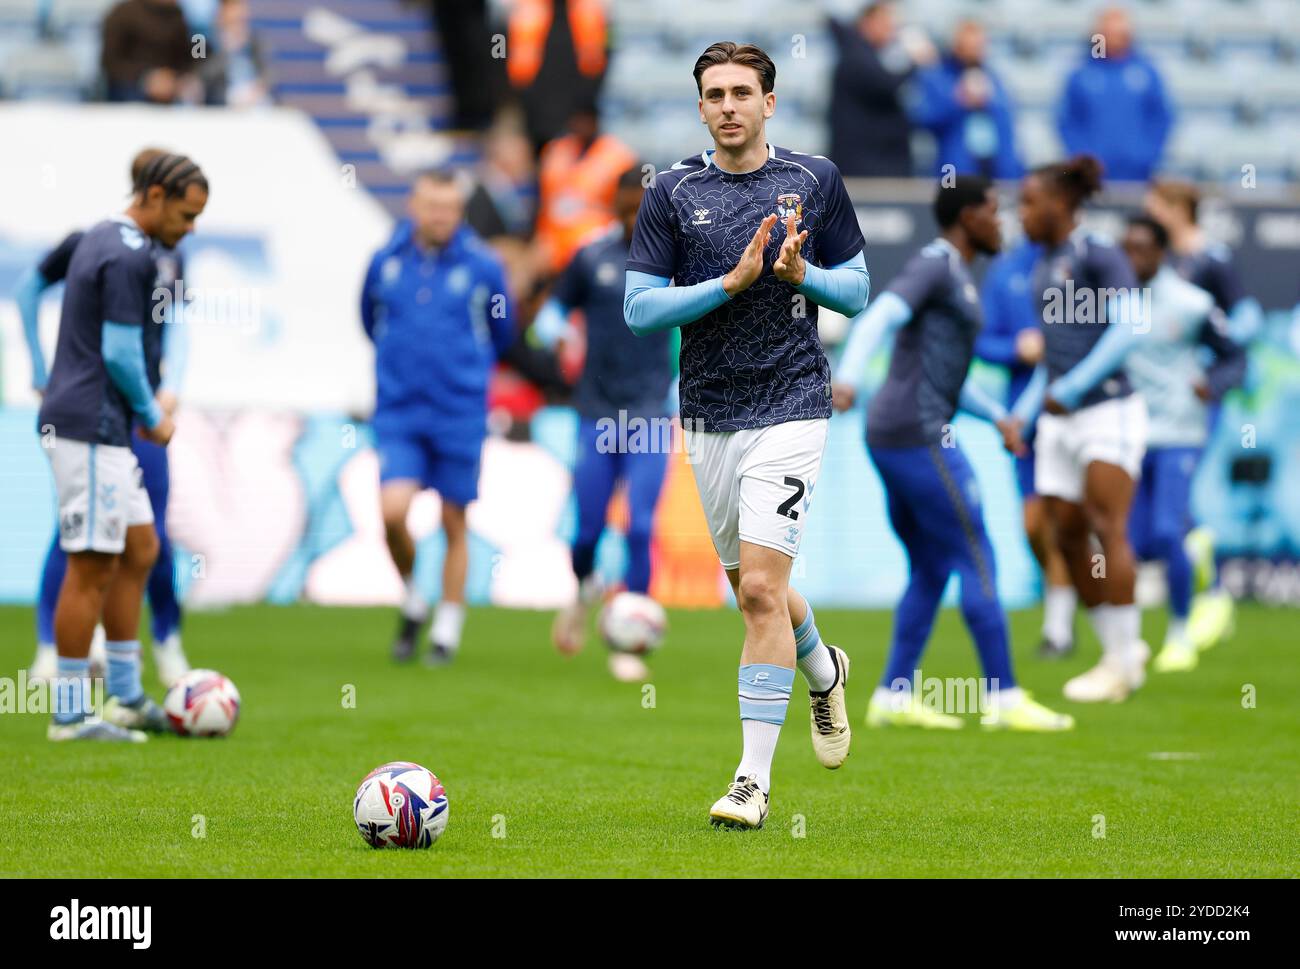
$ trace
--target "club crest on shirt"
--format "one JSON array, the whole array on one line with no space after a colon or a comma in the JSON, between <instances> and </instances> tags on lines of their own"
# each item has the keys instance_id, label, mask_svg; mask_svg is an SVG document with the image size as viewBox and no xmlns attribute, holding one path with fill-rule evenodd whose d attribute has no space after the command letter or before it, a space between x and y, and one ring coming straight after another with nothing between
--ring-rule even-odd
<instances>
[{"instance_id":1,"label":"club crest on shirt","mask_svg":"<svg viewBox=\"0 0 1300 969\"><path fill-rule=\"evenodd\" d=\"M801 219L802 211L801 196L796 193L783 193L776 198L776 213L780 222L784 223L793 214L797 226Z\"/></svg>"}]
</instances>

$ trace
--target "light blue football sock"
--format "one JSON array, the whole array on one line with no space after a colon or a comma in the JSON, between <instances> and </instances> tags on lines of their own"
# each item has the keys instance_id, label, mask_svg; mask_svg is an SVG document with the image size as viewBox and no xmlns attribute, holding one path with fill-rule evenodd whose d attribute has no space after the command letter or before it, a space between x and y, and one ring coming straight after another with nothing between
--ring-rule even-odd
<instances>
[{"instance_id":1,"label":"light blue football sock","mask_svg":"<svg viewBox=\"0 0 1300 969\"><path fill-rule=\"evenodd\" d=\"M739 672L739 696L740 718L760 721L777 725L783 724L794 678L794 670L769 664L741 665Z\"/></svg>"},{"instance_id":2,"label":"light blue football sock","mask_svg":"<svg viewBox=\"0 0 1300 969\"><path fill-rule=\"evenodd\" d=\"M143 696L143 689L141 677L141 646L138 640L128 641L107 641L105 645L108 659L107 678L107 692L125 705L135 705Z\"/></svg>"},{"instance_id":3,"label":"light blue football sock","mask_svg":"<svg viewBox=\"0 0 1300 969\"><path fill-rule=\"evenodd\" d=\"M794 678L794 670L769 664L748 664L739 668L739 701L743 740L743 754L736 772L737 777L754 777L759 787L765 792L769 790L771 766L780 730L785 718Z\"/></svg>"},{"instance_id":4,"label":"light blue football sock","mask_svg":"<svg viewBox=\"0 0 1300 969\"><path fill-rule=\"evenodd\" d=\"M59 656L57 662L57 678L53 686L53 711L54 721L59 724L72 724L84 721L87 713L85 708L88 689L89 667L89 658L75 658Z\"/></svg>"},{"instance_id":5,"label":"light blue football sock","mask_svg":"<svg viewBox=\"0 0 1300 969\"><path fill-rule=\"evenodd\" d=\"M822 641L816 626L812 606L805 601L807 611L804 620L794 630L797 666L808 682L811 691L822 693L834 686L837 674L835 662L829 649Z\"/></svg>"}]
</instances>

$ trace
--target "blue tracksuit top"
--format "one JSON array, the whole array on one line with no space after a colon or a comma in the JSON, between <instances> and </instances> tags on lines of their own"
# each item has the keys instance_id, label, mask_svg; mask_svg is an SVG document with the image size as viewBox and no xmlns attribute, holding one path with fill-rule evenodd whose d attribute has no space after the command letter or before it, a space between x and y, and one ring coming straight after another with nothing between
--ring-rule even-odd
<instances>
[{"instance_id":1,"label":"blue tracksuit top","mask_svg":"<svg viewBox=\"0 0 1300 969\"><path fill-rule=\"evenodd\" d=\"M503 265L496 253L463 223L444 247L425 250L415 239L409 221L399 223L390 241L373 256L363 286L361 309L363 327L375 346L376 400L374 420L377 425L420 426L473 443L485 435L487 389L492 368L513 342L514 327Z\"/></svg>"}]
</instances>

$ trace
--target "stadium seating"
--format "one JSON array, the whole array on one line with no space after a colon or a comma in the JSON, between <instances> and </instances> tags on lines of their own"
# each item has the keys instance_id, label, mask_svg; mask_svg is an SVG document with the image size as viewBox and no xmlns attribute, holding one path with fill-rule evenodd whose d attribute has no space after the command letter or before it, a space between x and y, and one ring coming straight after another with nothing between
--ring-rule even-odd
<instances>
[{"instance_id":1,"label":"stadium seating","mask_svg":"<svg viewBox=\"0 0 1300 969\"><path fill-rule=\"evenodd\" d=\"M473 158L473 146L446 133L452 111L439 45L423 8L391 0L252 0L253 25L268 54L275 98L309 112L358 178L391 207L399 205L409 171L427 164ZM1300 85L1300 20L1293 0L1137 0L1130 4L1139 42L1158 64L1180 112L1165 162L1167 170L1215 182L1240 178L1240 153L1224 147L1247 145L1261 183L1300 177L1300 131L1295 104ZM607 126L640 152L656 159L682 157L699 143L690 70L696 54L715 39L734 36L738 6L751 27L742 38L765 45L778 65L779 110L773 136L812 151L826 147L827 86L835 55L825 28L825 13L852 17L861 0L789 3L779 0L705 4L680 0L619 0L610 6L615 51L602 101ZM1053 112L1064 78L1085 50L1093 6L1071 0L902 0L900 10L909 23L927 28L941 41L961 16L980 18L990 29L990 59L1015 99L1020 153L1032 165L1060 153ZM115 0L0 0L0 98L66 98L95 97L99 90L99 20ZM921 132L917 163L933 154Z\"/></svg>"}]
</instances>

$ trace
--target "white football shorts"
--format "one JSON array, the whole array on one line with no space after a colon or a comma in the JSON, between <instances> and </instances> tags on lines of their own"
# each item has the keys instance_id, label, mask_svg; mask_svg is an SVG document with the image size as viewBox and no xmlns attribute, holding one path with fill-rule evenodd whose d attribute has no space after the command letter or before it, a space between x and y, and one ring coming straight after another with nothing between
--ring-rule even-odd
<instances>
[{"instance_id":1,"label":"white football shorts","mask_svg":"<svg viewBox=\"0 0 1300 969\"><path fill-rule=\"evenodd\" d=\"M717 553L725 569L738 568L740 541L770 547L796 558L827 440L828 419L807 419L730 432L685 431L686 448Z\"/></svg>"},{"instance_id":2,"label":"white football shorts","mask_svg":"<svg viewBox=\"0 0 1300 969\"><path fill-rule=\"evenodd\" d=\"M119 554L125 549L126 532L129 527L154 523L154 517L136 457L129 447L96 444L56 437L46 450L52 465L58 502L58 519L61 549L70 553L86 551Z\"/></svg>"},{"instance_id":3,"label":"white football shorts","mask_svg":"<svg viewBox=\"0 0 1300 969\"><path fill-rule=\"evenodd\" d=\"M1035 468L1035 492L1077 503L1082 500L1087 466L1093 462L1104 462L1122 467L1135 481L1139 479L1146 448L1148 417L1145 401L1139 393L1133 393L1127 396L1106 400L1065 415L1041 414L1038 419L1034 446Z\"/></svg>"}]
</instances>

